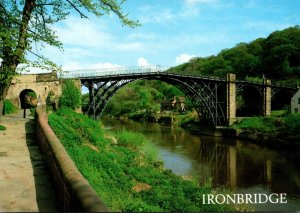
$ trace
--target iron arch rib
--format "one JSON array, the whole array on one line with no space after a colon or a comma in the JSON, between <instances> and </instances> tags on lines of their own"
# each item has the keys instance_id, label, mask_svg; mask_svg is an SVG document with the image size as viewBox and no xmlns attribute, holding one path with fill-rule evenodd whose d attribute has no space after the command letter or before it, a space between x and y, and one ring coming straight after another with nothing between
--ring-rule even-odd
<instances>
[{"instance_id":1,"label":"iron arch rib","mask_svg":"<svg viewBox=\"0 0 300 213\"><path fill-rule=\"evenodd\" d=\"M218 96L218 88L223 85L225 85L225 82L212 82L208 80L198 79L192 79L184 77L180 77L172 75L160 74L155 74L151 73L151 75L138 76L124 76L117 78L104 78L93 79L93 84L100 85L93 93L93 101L90 101L90 105L89 109L86 113L90 115L96 115L96 117L100 117L111 98L119 89L127 84L136 80L141 80L145 79L152 80L159 80L170 84L176 87L182 91L191 101L197 112L199 117L200 117L210 125L216 126L219 125L225 125L226 117L224 113L224 104L220 100Z\"/></svg>"}]
</instances>

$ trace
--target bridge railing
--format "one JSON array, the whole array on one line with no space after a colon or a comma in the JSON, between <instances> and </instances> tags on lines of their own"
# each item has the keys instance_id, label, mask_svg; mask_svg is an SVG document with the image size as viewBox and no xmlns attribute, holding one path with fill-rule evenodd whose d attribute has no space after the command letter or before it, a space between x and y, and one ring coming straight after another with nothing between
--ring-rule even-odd
<instances>
[{"instance_id":1,"label":"bridge railing","mask_svg":"<svg viewBox=\"0 0 300 213\"><path fill-rule=\"evenodd\" d=\"M168 67L163 67L159 65L150 65L148 66L144 66L124 67L113 67L109 68L93 69L88 69L69 71L64 71L58 74L58 78L67 79L74 78L95 77L103 76L116 75L122 75L136 73L146 73L157 72L161 72L165 71Z\"/></svg>"}]
</instances>

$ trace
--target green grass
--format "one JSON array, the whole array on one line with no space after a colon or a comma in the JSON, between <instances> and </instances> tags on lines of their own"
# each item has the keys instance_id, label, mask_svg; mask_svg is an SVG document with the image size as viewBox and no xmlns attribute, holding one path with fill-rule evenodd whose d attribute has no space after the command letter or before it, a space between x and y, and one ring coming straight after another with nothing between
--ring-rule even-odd
<instances>
[{"instance_id":1,"label":"green grass","mask_svg":"<svg viewBox=\"0 0 300 213\"><path fill-rule=\"evenodd\" d=\"M273 110L272 112L271 110L271 115L274 116L283 116L287 114L288 112L288 110Z\"/></svg>"},{"instance_id":2,"label":"green grass","mask_svg":"<svg viewBox=\"0 0 300 213\"><path fill-rule=\"evenodd\" d=\"M181 211L197 212L202 211L224 211L233 210L232 207L225 205L202 205L202 194L214 193L210 186L199 186L197 181L185 180L181 177L174 174L171 170L167 170L162 166L162 162L157 157L157 151L143 135L124 131L120 131L115 134L104 132L99 122L94 121L83 115L75 113L68 109L60 109L59 111L49 116L49 123L65 147L79 169L109 208L114 211L157 212L167 211L168 212Z\"/></svg>"},{"instance_id":3,"label":"green grass","mask_svg":"<svg viewBox=\"0 0 300 213\"><path fill-rule=\"evenodd\" d=\"M7 114L11 114L17 111L17 109L14 105L10 100L4 100L4 113Z\"/></svg>"},{"instance_id":4,"label":"green grass","mask_svg":"<svg viewBox=\"0 0 300 213\"><path fill-rule=\"evenodd\" d=\"M2 131L6 130L6 127L2 125L0 125L0 131Z\"/></svg>"}]
</instances>

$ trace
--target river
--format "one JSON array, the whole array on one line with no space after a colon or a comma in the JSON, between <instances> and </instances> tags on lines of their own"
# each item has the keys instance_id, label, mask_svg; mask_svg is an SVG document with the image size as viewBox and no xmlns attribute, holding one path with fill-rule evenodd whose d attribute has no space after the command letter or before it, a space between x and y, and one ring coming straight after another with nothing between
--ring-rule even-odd
<instances>
[{"instance_id":1,"label":"river","mask_svg":"<svg viewBox=\"0 0 300 213\"><path fill-rule=\"evenodd\" d=\"M175 174L183 176L199 175L199 183L206 183L210 181L213 187L229 189L236 193L251 193L249 194L262 193L268 194L275 193L287 193L287 204L253 204L253 208L257 211L300 211L300 152L291 150L287 151L281 150L273 150L255 145L248 142L226 138L203 135L192 135L187 131L179 127L173 126L164 126L154 123L143 123L126 120L112 119L106 117L102 121L106 129L113 131L117 131L121 129L142 133L158 148L160 157L166 168L171 169Z\"/></svg>"}]
</instances>

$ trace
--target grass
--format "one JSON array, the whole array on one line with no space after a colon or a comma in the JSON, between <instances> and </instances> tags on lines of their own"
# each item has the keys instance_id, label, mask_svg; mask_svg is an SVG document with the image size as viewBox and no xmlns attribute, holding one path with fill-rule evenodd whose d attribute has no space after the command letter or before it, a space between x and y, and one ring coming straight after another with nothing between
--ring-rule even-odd
<instances>
[{"instance_id":1,"label":"grass","mask_svg":"<svg viewBox=\"0 0 300 213\"><path fill-rule=\"evenodd\" d=\"M274 116L283 116L288 114L288 110L273 110L272 112L271 110L271 115Z\"/></svg>"},{"instance_id":2,"label":"grass","mask_svg":"<svg viewBox=\"0 0 300 213\"><path fill-rule=\"evenodd\" d=\"M202 205L202 194L216 193L210 186L200 186L196 181L186 180L179 176L164 168L161 161L157 157L157 151L145 137L141 134L132 133L124 130L120 131L115 134L104 132L99 122L94 121L83 115L75 113L68 109L60 109L59 111L49 116L49 123L67 150L69 154L81 172L93 187L108 207L114 211L155 212L164 212L187 211L191 212L208 211L225 211L234 210L233 207L226 205Z\"/></svg>"}]
</instances>

